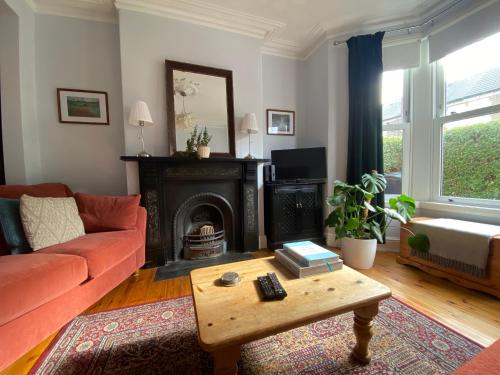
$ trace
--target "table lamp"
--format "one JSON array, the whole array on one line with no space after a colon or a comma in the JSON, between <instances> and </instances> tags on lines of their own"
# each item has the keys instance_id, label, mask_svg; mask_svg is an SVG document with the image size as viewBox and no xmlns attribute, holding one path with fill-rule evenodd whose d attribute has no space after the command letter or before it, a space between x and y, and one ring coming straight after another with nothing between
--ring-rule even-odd
<instances>
[{"instance_id":1,"label":"table lamp","mask_svg":"<svg viewBox=\"0 0 500 375\"><path fill-rule=\"evenodd\" d=\"M136 155L139 157L149 157L152 155L145 151L145 146L144 142L143 131L144 127L154 125L147 104L143 101L136 101L131 108L128 121L130 125L138 127L138 138L141 144L141 151Z\"/></svg>"},{"instance_id":2,"label":"table lamp","mask_svg":"<svg viewBox=\"0 0 500 375\"><path fill-rule=\"evenodd\" d=\"M252 154L251 156L250 147L250 140L251 134L257 134L259 130L257 122L255 113L248 113L244 116L240 129L241 133L248 134L249 140L249 152L245 159L255 159L255 158Z\"/></svg>"}]
</instances>

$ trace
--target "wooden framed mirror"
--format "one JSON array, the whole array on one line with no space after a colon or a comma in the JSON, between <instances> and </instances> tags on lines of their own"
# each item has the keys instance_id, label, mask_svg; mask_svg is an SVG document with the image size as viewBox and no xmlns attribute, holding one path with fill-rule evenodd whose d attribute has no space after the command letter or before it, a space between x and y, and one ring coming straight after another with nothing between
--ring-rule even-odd
<instances>
[{"instance_id":1,"label":"wooden framed mirror","mask_svg":"<svg viewBox=\"0 0 500 375\"><path fill-rule=\"evenodd\" d=\"M196 125L201 132L206 127L208 132L212 137L210 144L211 156L218 157L235 157L235 136L232 71L174 61L166 60L167 115L169 151L171 155L186 149L186 142Z\"/></svg>"}]
</instances>

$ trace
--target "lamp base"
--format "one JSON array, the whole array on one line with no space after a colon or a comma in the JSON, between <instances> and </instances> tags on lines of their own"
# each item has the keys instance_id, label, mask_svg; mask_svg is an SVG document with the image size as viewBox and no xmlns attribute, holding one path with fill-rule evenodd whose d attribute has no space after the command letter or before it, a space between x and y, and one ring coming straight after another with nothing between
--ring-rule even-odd
<instances>
[{"instance_id":1,"label":"lamp base","mask_svg":"<svg viewBox=\"0 0 500 375\"><path fill-rule=\"evenodd\" d=\"M255 159L256 157L250 154L248 154L248 155L243 158L245 159Z\"/></svg>"},{"instance_id":2,"label":"lamp base","mask_svg":"<svg viewBox=\"0 0 500 375\"><path fill-rule=\"evenodd\" d=\"M135 156L140 157L151 157L152 155L144 151L143 151L139 153Z\"/></svg>"}]
</instances>

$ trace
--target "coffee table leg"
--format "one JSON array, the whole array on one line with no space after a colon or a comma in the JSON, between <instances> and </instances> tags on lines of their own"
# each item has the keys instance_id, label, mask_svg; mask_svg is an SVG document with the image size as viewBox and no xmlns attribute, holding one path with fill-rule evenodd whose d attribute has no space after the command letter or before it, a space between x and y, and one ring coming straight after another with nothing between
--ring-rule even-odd
<instances>
[{"instance_id":1,"label":"coffee table leg","mask_svg":"<svg viewBox=\"0 0 500 375\"><path fill-rule=\"evenodd\" d=\"M354 311L354 327L353 327L357 342L352 352L352 358L363 364L368 364L371 359L371 354L368 347L370 341L373 335L372 325L373 325L372 319L378 314L378 303L374 304Z\"/></svg>"},{"instance_id":2,"label":"coffee table leg","mask_svg":"<svg viewBox=\"0 0 500 375\"><path fill-rule=\"evenodd\" d=\"M233 347L225 348L219 351L213 352L214 366L214 375L236 375L238 367L237 364L240 358L240 346L235 346Z\"/></svg>"}]
</instances>

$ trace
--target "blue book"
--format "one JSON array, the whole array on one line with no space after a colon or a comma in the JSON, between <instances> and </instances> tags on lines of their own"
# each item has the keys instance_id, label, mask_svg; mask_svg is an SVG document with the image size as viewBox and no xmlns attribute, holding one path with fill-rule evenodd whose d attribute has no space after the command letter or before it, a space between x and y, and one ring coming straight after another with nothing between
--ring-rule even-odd
<instances>
[{"instance_id":1,"label":"blue book","mask_svg":"<svg viewBox=\"0 0 500 375\"><path fill-rule=\"evenodd\" d=\"M292 257L301 264L306 267L319 265L323 264L327 262L336 262L339 258L338 254L324 248L310 241L299 241L301 242L286 243L282 246L287 254Z\"/></svg>"}]
</instances>

